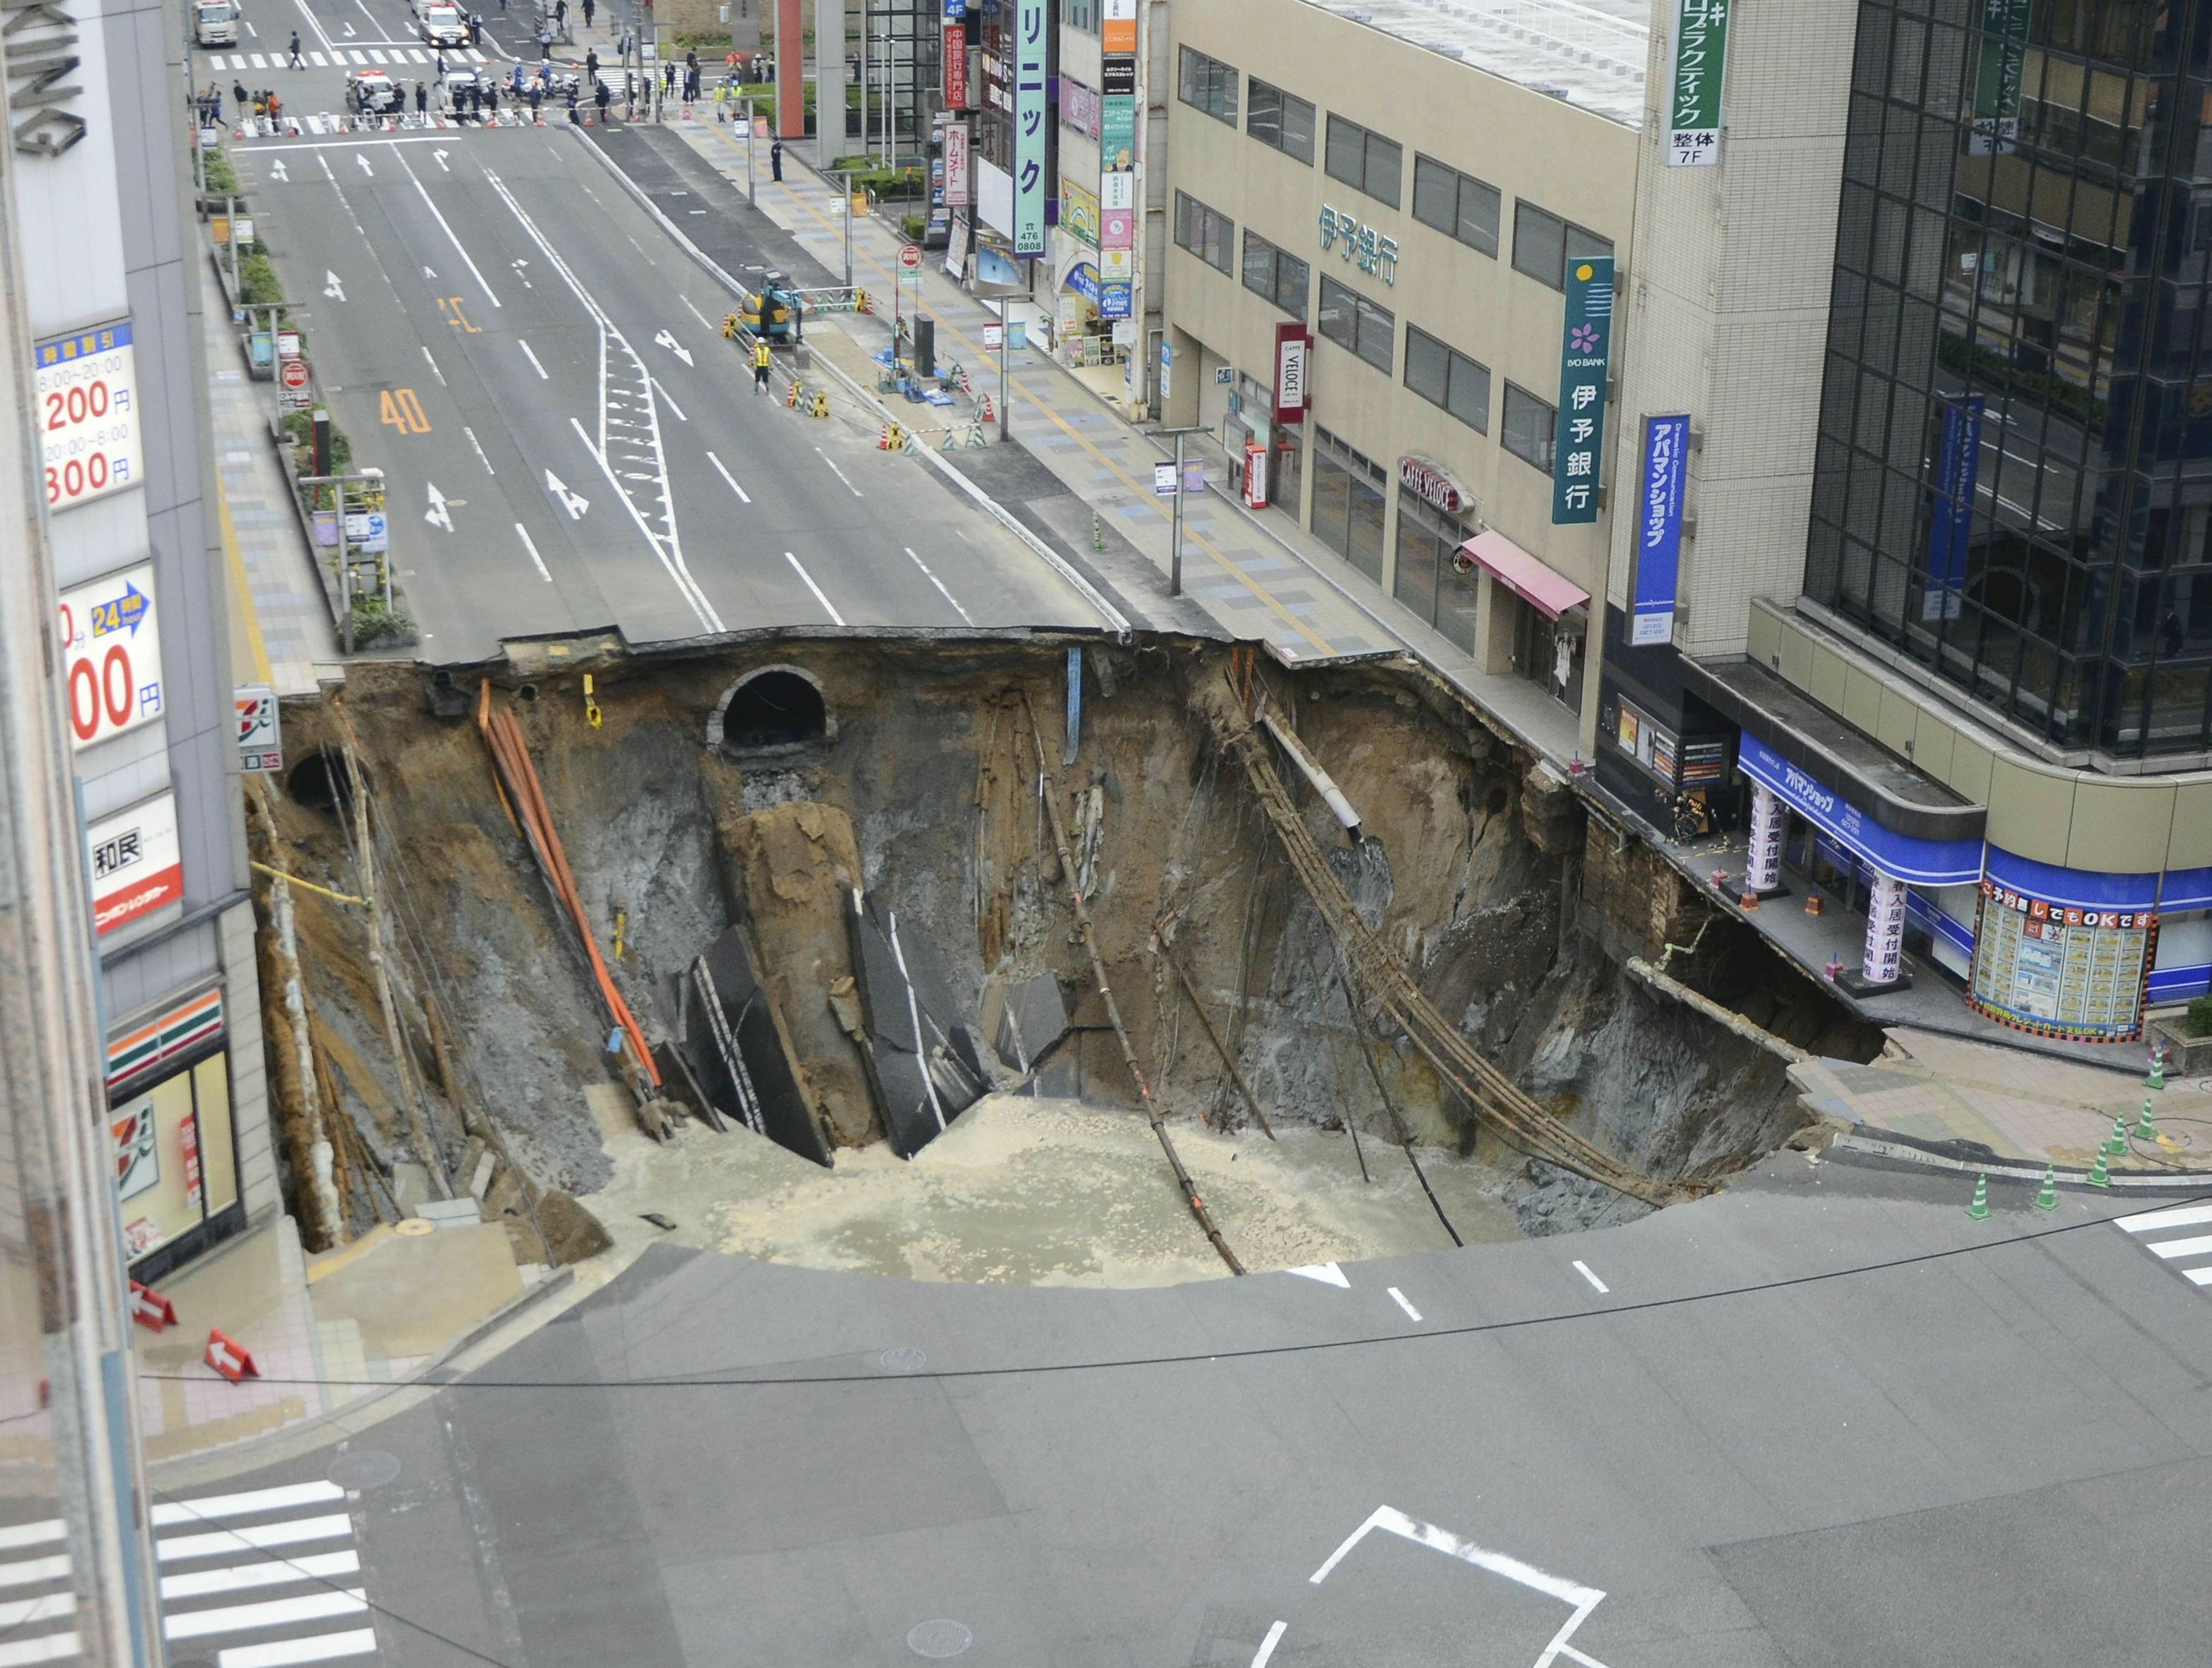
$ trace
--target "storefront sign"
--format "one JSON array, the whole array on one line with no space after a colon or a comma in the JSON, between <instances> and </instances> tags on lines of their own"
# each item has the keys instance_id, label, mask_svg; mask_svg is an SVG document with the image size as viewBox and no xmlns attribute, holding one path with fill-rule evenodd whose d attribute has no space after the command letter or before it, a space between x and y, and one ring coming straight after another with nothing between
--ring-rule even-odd
<instances>
[{"instance_id":1,"label":"storefront sign","mask_svg":"<svg viewBox=\"0 0 2212 1668\"><path fill-rule=\"evenodd\" d=\"M1941 842L1921 839L1884 828L1822 781L1793 764L1747 729L1741 735L1737 764L1746 776L1773 790L1797 813L1872 867L1915 886L1941 886L1974 883L1981 879L1983 843L1979 839Z\"/></svg>"},{"instance_id":2,"label":"storefront sign","mask_svg":"<svg viewBox=\"0 0 2212 1668\"><path fill-rule=\"evenodd\" d=\"M1117 280L1102 280L1098 305L1101 318L1110 320L1126 320L1132 317L1134 286L1130 282Z\"/></svg>"},{"instance_id":3,"label":"storefront sign","mask_svg":"<svg viewBox=\"0 0 2212 1668\"><path fill-rule=\"evenodd\" d=\"M1641 515L1632 594L1631 642L1632 645L1663 644L1670 641L1677 594L1689 424L1687 415L1647 417L1644 435Z\"/></svg>"},{"instance_id":4,"label":"storefront sign","mask_svg":"<svg viewBox=\"0 0 2212 1668\"><path fill-rule=\"evenodd\" d=\"M36 344L34 353L36 416L41 441L46 499L50 510L58 511L139 484L143 467L136 404L135 354L131 323L125 320Z\"/></svg>"},{"instance_id":5,"label":"storefront sign","mask_svg":"<svg viewBox=\"0 0 2212 1668\"><path fill-rule=\"evenodd\" d=\"M2017 149L2027 45L2033 0L1983 0L1979 58L1976 76L1972 125L1967 147L1969 154L1981 155L2008 154Z\"/></svg>"},{"instance_id":6,"label":"storefront sign","mask_svg":"<svg viewBox=\"0 0 2212 1668\"><path fill-rule=\"evenodd\" d=\"M106 1050L106 1083L112 1089L223 1034L224 1010L222 991L218 988L194 995L110 1043Z\"/></svg>"},{"instance_id":7,"label":"storefront sign","mask_svg":"<svg viewBox=\"0 0 2212 1668\"><path fill-rule=\"evenodd\" d=\"M65 689L72 746L82 749L156 720L164 709L163 676L153 564L147 563L61 594L58 630L65 661Z\"/></svg>"},{"instance_id":8,"label":"storefront sign","mask_svg":"<svg viewBox=\"0 0 2212 1668\"><path fill-rule=\"evenodd\" d=\"M1552 520L1554 524L1594 523L1598 514L1599 460L1601 455L1615 264L1612 257L1591 257L1577 261L1568 269L1554 454L1554 487Z\"/></svg>"},{"instance_id":9,"label":"storefront sign","mask_svg":"<svg viewBox=\"0 0 2212 1668\"><path fill-rule=\"evenodd\" d=\"M1729 0L1679 0L1671 72L1666 160L1668 166L1710 166L1718 163Z\"/></svg>"},{"instance_id":10,"label":"storefront sign","mask_svg":"<svg viewBox=\"0 0 2212 1668\"><path fill-rule=\"evenodd\" d=\"M1066 286L1087 301L1096 304L1100 297L1098 276L1096 269L1088 263L1078 263L1070 270L1066 281Z\"/></svg>"},{"instance_id":11,"label":"storefront sign","mask_svg":"<svg viewBox=\"0 0 2212 1668\"><path fill-rule=\"evenodd\" d=\"M1160 399L1164 402L1171 397L1173 353L1172 344L1163 337L1159 349L1159 361L1158 384Z\"/></svg>"},{"instance_id":12,"label":"storefront sign","mask_svg":"<svg viewBox=\"0 0 2212 1668\"><path fill-rule=\"evenodd\" d=\"M1977 490L1984 408L1982 395L1946 401L1929 533L1928 577L1922 600L1923 621L1958 618L1972 537L1972 520Z\"/></svg>"},{"instance_id":13,"label":"storefront sign","mask_svg":"<svg viewBox=\"0 0 2212 1668\"><path fill-rule=\"evenodd\" d=\"M104 937L182 901L184 885L173 791L165 790L138 805L91 826L86 834L96 936Z\"/></svg>"},{"instance_id":14,"label":"storefront sign","mask_svg":"<svg viewBox=\"0 0 2212 1668\"><path fill-rule=\"evenodd\" d=\"M1095 141L1100 134L1100 106L1098 91L1064 74L1060 78L1060 119L1062 125Z\"/></svg>"},{"instance_id":15,"label":"storefront sign","mask_svg":"<svg viewBox=\"0 0 2212 1668\"><path fill-rule=\"evenodd\" d=\"M7 107L15 149L27 155L58 156L82 140L88 130L87 120L72 107L83 92L83 82L76 77L81 64L77 21L64 0L14 0L4 30L0 30L0 68L4 68ZM95 27L104 30L105 18L95 20Z\"/></svg>"},{"instance_id":16,"label":"storefront sign","mask_svg":"<svg viewBox=\"0 0 2212 1668\"><path fill-rule=\"evenodd\" d=\"M1747 849L1744 885L1747 889L1762 894L1778 886L1787 815L1781 798L1762 784L1755 788Z\"/></svg>"},{"instance_id":17,"label":"storefront sign","mask_svg":"<svg viewBox=\"0 0 2212 1668\"><path fill-rule=\"evenodd\" d=\"M1110 249L1129 249L1133 247L1135 216L1128 207L1101 210L1101 242L1103 247Z\"/></svg>"},{"instance_id":18,"label":"storefront sign","mask_svg":"<svg viewBox=\"0 0 2212 1668\"><path fill-rule=\"evenodd\" d=\"M967 14L966 0L944 0L942 13L943 21L948 22L964 22Z\"/></svg>"},{"instance_id":19,"label":"storefront sign","mask_svg":"<svg viewBox=\"0 0 2212 1668\"><path fill-rule=\"evenodd\" d=\"M1072 236L1095 249L1101 244L1101 210L1097 197L1073 180L1062 178L1060 225Z\"/></svg>"},{"instance_id":20,"label":"storefront sign","mask_svg":"<svg viewBox=\"0 0 2212 1668\"><path fill-rule=\"evenodd\" d=\"M267 685L246 685L234 689L234 709L241 769L247 773L280 772L283 765L278 703L273 689Z\"/></svg>"},{"instance_id":21,"label":"storefront sign","mask_svg":"<svg viewBox=\"0 0 2212 1668\"><path fill-rule=\"evenodd\" d=\"M947 125L944 131L945 191L948 207L963 210L971 204L969 166L970 131L967 122L956 120Z\"/></svg>"},{"instance_id":22,"label":"storefront sign","mask_svg":"<svg viewBox=\"0 0 2212 1668\"><path fill-rule=\"evenodd\" d=\"M1109 54L1133 54L1136 51L1136 0L1103 0L1101 41L1103 52Z\"/></svg>"},{"instance_id":23,"label":"storefront sign","mask_svg":"<svg viewBox=\"0 0 2212 1668\"><path fill-rule=\"evenodd\" d=\"M1400 484L1435 508L1455 515L1472 502L1471 498L1442 466L1417 456L1407 456L1400 461Z\"/></svg>"},{"instance_id":24,"label":"storefront sign","mask_svg":"<svg viewBox=\"0 0 2212 1668\"><path fill-rule=\"evenodd\" d=\"M1286 322L1276 326L1273 422L1279 424L1302 424L1310 408L1309 369L1311 339L1303 324Z\"/></svg>"},{"instance_id":25,"label":"storefront sign","mask_svg":"<svg viewBox=\"0 0 2212 1668\"><path fill-rule=\"evenodd\" d=\"M1108 94L1102 96L1100 150L1102 171L1127 173L1134 168L1135 99L1131 95Z\"/></svg>"},{"instance_id":26,"label":"storefront sign","mask_svg":"<svg viewBox=\"0 0 2212 1668\"><path fill-rule=\"evenodd\" d=\"M1011 233L1012 252L1018 259L1036 259L1046 253L1047 26L1049 9L1045 0L1014 0L1016 17L1013 98L1013 200Z\"/></svg>"},{"instance_id":27,"label":"storefront sign","mask_svg":"<svg viewBox=\"0 0 2212 1668\"><path fill-rule=\"evenodd\" d=\"M1118 210L1133 211L1133 173L1128 170L1109 171L1102 173L1100 192L1102 209L1108 211Z\"/></svg>"},{"instance_id":28,"label":"storefront sign","mask_svg":"<svg viewBox=\"0 0 2212 1668\"><path fill-rule=\"evenodd\" d=\"M1358 216L1347 210L1324 204L1318 213L1319 244L1323 253L1334 253L1345 262L1356 262L1359 271L1376 277L1388 287L1395 285L1399 247L1395 239L1358 220Z\"/></svg>"},{"instance_id":29,"label":"storefront sign","mask_svg":"<svg viewBox=\"0 0 2212 1668\"><path fill-rule=\"evenodd\" d=\"M963 22L948 21L943 25L942 58L945 102L950 110L966 110L969 96L967 50L967 31Z\"/></svg>"},{"instance_id":30,"label":"storefront sign","mask_svg":"<svg viewBox=\"0 0 2212 1668\"><path fill-rule=\"evenodd\" d=\"M1990 1018L2047 1036L2087 1040L2124 1040L2139 1035L2147 972L2153 959L2158 919L2153 908L2086 909L2065 905L2013 889L1993 879L1984 880L1969 989L1970 1005Z\"/></svg>"}]
</instances>

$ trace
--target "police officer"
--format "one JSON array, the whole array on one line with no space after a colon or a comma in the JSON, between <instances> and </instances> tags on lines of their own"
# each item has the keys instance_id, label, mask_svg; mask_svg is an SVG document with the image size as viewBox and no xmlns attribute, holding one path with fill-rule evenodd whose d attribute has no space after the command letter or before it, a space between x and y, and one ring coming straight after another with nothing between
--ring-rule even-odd
<instances>
[{"instance_id":1,"label":"police officer","mask_svg":"<svg viewBox=\"0 0 2212 1668\"><path fill-rule=\"evenodd\" d=\"M757 394L769 392L770 350L764 334L756 338L753 359L755 391Z\"/></svg>"}]
</instances>

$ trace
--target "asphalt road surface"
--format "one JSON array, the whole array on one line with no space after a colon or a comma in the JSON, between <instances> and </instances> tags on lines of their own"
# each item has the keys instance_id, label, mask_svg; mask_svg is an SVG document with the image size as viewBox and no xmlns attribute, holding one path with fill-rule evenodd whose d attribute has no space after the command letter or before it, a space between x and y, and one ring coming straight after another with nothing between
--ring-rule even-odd
<instances>
[{"instance_id":1,"label":"asphalt road surface","mask_svg":"<svg viewBox=\"0 0 2212 1668\"><path fill-rule=\"evenodd\" d=\"M660 1251L470 1378L335 1446L180 1495L339 1482L354 1491L331 1529L360 1566L323 1584L363 1593L362 1612L316 1622L387 1664L538 1668L781 1668L949 1659L994 1668L1328 1665L1333 1668L1835 1668L2201 1664L2212 1609L2199 1563L2212 1471L2212 1300L2101 1215L2143 1205L2070 1196L2047 1218L2001 1186L1990 1221L1967 1220L1961 1178L1890 1174L1782 1154L1727 1194L1616 1230L1344 1267L1340 1283L1282 1274L1127 1293L919 1284ZM259 1668L313 1659L295 1641ZM277 1495L267 1522L309 1509Z\"/></svg>"},{"instance_id":2,"label":"asphalt road surface","mask_svg":"<svg viewBox=\"0 0 2212 1668\"><path fill-rule=\"evenodd\" d=\"M575 136L555 126L240 143L232 151L288 293L301 301L318 380L361 465L385 470L396 565L432 660L459 661L494 654L503 639L618 627L633 644L664 643L761 627L1098 626L1101 617L1036 553L947 485L927 460L877 451L877 431L841 399L839 417L817 421L755 393L739 350L720 334L727 295L675 247Z\"/></svg>"}]
</instances>

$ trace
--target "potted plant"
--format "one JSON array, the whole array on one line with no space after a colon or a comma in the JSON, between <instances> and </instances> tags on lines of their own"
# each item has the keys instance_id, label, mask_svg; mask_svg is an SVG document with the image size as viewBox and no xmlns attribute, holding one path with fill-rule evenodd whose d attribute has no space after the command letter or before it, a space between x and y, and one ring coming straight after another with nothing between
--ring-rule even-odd
<instances>
[{"instance_id":1,"label":"potted plant","mask_svg":"<svg viewBox=\"0 0 2212 1668\"><path fill-rule=\"evenodd\" d=\"M2158 1020L2153 1026L2157 1038L2169 1046L2169 1072L2189 1076L2212 1074L2212 995L2192 999L2182 1014Z\"/></svg>"}]
</instances>

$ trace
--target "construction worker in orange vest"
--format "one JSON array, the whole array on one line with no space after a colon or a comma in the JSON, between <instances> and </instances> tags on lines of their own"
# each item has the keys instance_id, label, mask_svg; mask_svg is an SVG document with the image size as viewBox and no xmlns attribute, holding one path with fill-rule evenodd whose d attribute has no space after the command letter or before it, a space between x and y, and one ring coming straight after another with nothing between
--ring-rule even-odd
<instances>
[{"instance_id":1,"label":"construction worker in orange vest","mask_svg":"<svg viewBox=\"0 0 2212 1668\"><path fill-rule=\"evenodd\" d=\"M755 339L753 361L756 393L764 393L769 391L770 350L764 337Z\"/></svg>"}]
</instances>

